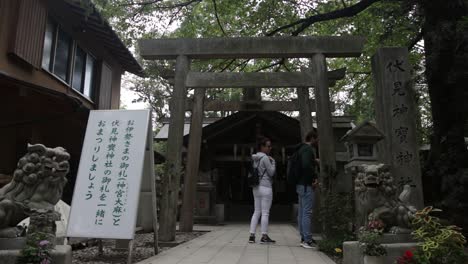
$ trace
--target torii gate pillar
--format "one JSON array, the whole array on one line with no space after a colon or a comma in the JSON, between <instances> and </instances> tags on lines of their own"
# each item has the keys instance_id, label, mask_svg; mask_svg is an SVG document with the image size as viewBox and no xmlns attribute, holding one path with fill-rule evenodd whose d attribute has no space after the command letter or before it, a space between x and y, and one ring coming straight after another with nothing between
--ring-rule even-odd
<instances>
[{"instance_id":1,"label":"torii gate pillar","mask_svg":"<svg viewBox=\"0 0 468 264\"><path fill-rule=\"evenodd\" d=\"M329 91L327 74L326 57L322 54L316 54L311 58L310 67L314 76L316 83L314 88L315 92L317 127L319 139L320 174L320 181L324 190L333 190L335 184L334 180L336 177L336 165L335 142L333 133L332 122L329 100Z\"/></svg>"}]
</instances>

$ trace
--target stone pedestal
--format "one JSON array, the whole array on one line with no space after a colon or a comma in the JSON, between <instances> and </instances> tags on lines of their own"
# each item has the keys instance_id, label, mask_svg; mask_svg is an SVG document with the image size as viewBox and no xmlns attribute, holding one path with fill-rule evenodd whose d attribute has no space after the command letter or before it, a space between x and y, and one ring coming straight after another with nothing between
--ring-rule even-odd
<instances>
[{"instance_id":1,"label":"stone pedestal","mask_svg":"<svg viewBox=\"0 0 468 264\"><path fill-rule=\"evenodd\" d=\"M26 244L26 237L20 237L18 238L0 238L0 250L18 250L24 248Z\"/></svg>"},{"instance_id":2,"label":"stone pedestal","mask_svg":"<svg viewBox=\"0 0 468 264\"><path fill-rule=\"evenodd\" d=\"M384 234L380 241L380 243L387 249L387 254L384 258L384 264L394 264L397 258L402 256L406 250L415 248L417 245L417 243L413 241L409 234ZM361 249L360 249L358 241L348 241L343 243L343 264L364 264L364 256Z\"/></svg>"},{"instance_id":3,"label":"stone pedestal","mask_svg":"<svg viewBox=\"0 0 468 264\"><path fill-rule=\"evenodd\" d=\"M51 253L52 259L52 263L57 264L71 264L72 262L72 251L71 246L67 245L58 245ZM3 264L14 264L16 263L16 259L20 256L20 249L11 249L9 250L0 250L0 262Z\"/></svg>"},{"instance_id":4,"label":"stone pedestal","mask_svg":"<svg viewBox=\"0 0 468 264\"><path fill-rule=\"evenodd\" d=\"M216 217L214 196L215 192L215 186L213 186L211 182L198 182L197 185L196 199L195 208L194 221L195 223L210 224L216 224Z\"/></svg>"},{"instance_id":5,"label":"stone pedestal","mask_svg":"<svg viewBox=\"0 0 468 264\"><path fill-rule=\"evenodd\" d=\"M55 222L56 225L55 242L56 245L64 245L68 241L67 238L66 233L68 225L68 221L70 212L70 206L61 200L55 205L54 210L59 213L60 213L60 219ZM19 223L18 226L24 226L22 225L29 227L30 223L30 218L28 217ZM1 250L1 245L0 248Z\"/></svg>"}]
</instances>

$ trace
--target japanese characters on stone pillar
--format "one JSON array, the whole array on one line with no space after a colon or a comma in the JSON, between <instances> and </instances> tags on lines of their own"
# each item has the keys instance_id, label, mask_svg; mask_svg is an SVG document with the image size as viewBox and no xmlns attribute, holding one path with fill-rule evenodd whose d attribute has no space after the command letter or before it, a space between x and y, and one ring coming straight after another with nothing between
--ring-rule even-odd
<instances>
[{"instance_id":1,"label":"japanese characters on stone pillar","mask_svg":"<svg viewBox=\"0 0 468 264\"><path fill-rule=\"evenodd\" d=\"M378 127L384 132L385 136L384 140L379 145L379 159L383 162L392 166L392 174L401 188L404 184L409 184L413 187L412 198L412 203L420 208L423 206L423 197L422 190L421 173L416 132L416 108L410 75L411 67L408 60L408 52L406 48L380 48L372 59L372 69L375 85L375 96L376 118Z\"/></svg>"}]
</instances>

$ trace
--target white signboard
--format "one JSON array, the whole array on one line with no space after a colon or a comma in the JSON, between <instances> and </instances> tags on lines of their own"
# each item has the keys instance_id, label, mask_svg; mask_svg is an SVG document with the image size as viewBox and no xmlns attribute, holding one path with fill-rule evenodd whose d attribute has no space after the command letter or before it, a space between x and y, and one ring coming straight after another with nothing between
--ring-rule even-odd
<instances>
[{"instance_id":1,"label":"white signboard","mask_svg":"<svg viewBox=\"0 0 468 264\"><path fill-rule=\"evenodd\" d=\"M150 110L97 110L90 113L77 176L72 203L67 233L67 237L77 237L123 239L133 239L134 235L144 160L145 150L149 126Z\"/></svg>"}]
</instances>

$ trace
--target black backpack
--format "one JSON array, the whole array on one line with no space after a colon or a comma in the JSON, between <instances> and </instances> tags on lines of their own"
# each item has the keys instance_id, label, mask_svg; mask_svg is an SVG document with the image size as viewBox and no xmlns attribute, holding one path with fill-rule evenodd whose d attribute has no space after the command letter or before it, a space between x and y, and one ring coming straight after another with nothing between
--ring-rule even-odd
<instances>
[{"instance_id":1,"label":"black backpack","mask_svg":"<svg viewBox=\"0 0 468 264\"><path fill-rule=\"evenodd\" d=\"M302 162L300 153L300 149L303 147L301 146L296 149L296 150L291 157L289 157L287 164L287 180L288 184L292 185L296 185L298 183L301 176L302 166Z\"/></svg>"},{"instance_id":2,"label":"black backpack","mask_svg":"<svg viewBox=\"0 0 468 264\"><path fill-rule=\"evenodd\" d=\"M253 187L251 188L258 186L260 182L260 180L264 175L266 172L266 168L264 172L260 177L260 174L258 168L260 166L260 162L263 157L261 157L259 163L257 167L254 167L254 163L253 159L252 161L249 168L248 169L248 176L247 180L249 187Z\"/></svg>"}]
</instances>

